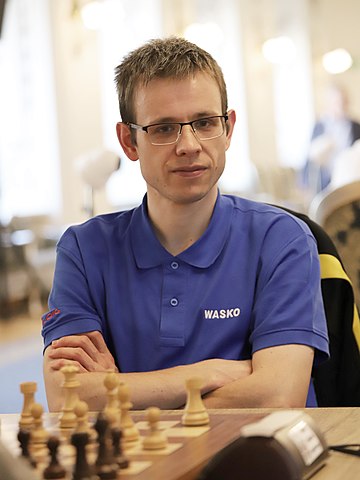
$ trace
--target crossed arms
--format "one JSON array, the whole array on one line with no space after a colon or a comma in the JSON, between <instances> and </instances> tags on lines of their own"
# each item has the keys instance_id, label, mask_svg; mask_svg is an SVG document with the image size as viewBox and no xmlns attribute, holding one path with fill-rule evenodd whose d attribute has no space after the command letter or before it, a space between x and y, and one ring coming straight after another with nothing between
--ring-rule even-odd
<instances>
[{"instance_id":1,"label":"crossed arms","mask_svg":"<svg viewBox=\"0 0 360 480\"><path fill-rule=\"evenodd\" d=\"M152 405L165 409L174 409L183 406L186 400L185 379L192 376L201 376L205 383L202 392L205 405L210 408L273 407L305 407L314 355L313 348L303 345L288 344L256 351L251 360L235 360L213 359L151 372L119 373L120 380L128 384L131 394L131 400L135 409L143 409ZM99 410L104 407L106 399L103 381L108 370L118 372L113 358L106 345L100 332L95 331L84 334L64 337L52 343L46 350L44 356L44 375L47 398L50 411L59 411L63 405L62 390L63 375L59 370L66 364L71 363L79 366L80 397L87 402L91 410Z\"/></svg>"}]
</instances>

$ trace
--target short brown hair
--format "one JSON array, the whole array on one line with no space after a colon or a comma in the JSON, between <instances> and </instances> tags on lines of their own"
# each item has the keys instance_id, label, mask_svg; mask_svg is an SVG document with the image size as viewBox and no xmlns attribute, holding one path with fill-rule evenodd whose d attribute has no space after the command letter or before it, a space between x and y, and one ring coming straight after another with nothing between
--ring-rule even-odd
<instances>
[{"instance_id":1,"label":"short brown hair","mask_svg":"<svg viewBox=\"0 0 360 480\"><path fill-rule=\"evenodd\" d=\"M183 38L177 37L170 37L163 39L154 39L133 51L129 53L115 69L115 80L119 103L120 114L123 122L136 122L134 107L134 92L139 85L146 85L155 78L186 78L198 72L208 73L217 83L220 91L223 114L227 111L228 102L226 86L221 68L212 56L204 50Z\"/></svg>"}]
</instances>

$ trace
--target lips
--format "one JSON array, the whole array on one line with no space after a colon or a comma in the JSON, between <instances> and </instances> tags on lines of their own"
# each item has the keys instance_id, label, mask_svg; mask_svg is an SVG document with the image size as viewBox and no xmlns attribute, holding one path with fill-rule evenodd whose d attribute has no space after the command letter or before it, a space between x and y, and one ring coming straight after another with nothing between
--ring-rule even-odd
<instances>
[{"instance_id":1,"label":"lips","mask_svg":"<svg viewBox=\"0 0 360 480\"><path fill-rule=\"evenodd\" d=\"M174 169L173 172L176 173L186 175L192 175L201 173L206 170L206 167L198 165L193 165L191 166L187 166L189 167L184 166Z\"/></svg>"}]
</instances>

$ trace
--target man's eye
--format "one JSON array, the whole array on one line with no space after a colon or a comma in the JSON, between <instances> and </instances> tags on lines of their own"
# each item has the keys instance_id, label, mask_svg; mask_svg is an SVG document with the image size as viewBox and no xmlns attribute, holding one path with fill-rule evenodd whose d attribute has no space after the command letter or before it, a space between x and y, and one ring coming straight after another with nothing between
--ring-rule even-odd
<instances>
[{"instance_id":1,"label":"man's eye","mask_svg":"<svg viewBox=\"0 0 360 480\"><path fill-rule=\"evenodd\" d=\"M173 133L176 129L176 126L172 124L161 124L163 125L158 125L154 127L153 128L153 133L158 134L169 134Z\"/></svg>"},{"instance_id":2,"label":"man's eye","mask_svg":"<svg viewBox=\"0 0 360 480\"><path fill-rule=\"evenodd\" d=\"M195 129L206 129L214 127L216 125L216 121L217 119L208 118L204 118L197 121L196 120L195 126L194 124Z\"/></svg>"}]
</instances>

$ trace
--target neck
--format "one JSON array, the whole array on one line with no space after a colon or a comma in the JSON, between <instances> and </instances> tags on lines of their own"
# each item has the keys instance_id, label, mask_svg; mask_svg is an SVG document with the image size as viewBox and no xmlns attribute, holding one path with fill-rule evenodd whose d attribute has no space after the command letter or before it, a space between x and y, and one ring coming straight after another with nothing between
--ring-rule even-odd
<instances>
[{"instance_id":1,"label":"neck","mask_svg":"<svg viewBox=\"0 0 360 480\"><path fill-rule=\"evenodd\" d=\"M167 202L162 203L158 201L152 203L148 196L148 208L149 216L159 241L168 252L175 256L179 254L188 248L198 240L204 233L210 221L213 211L217 196L216 188L210 198L204 198L196 202L188 204L182 204Z\"/></svg>"}]
</instances>

